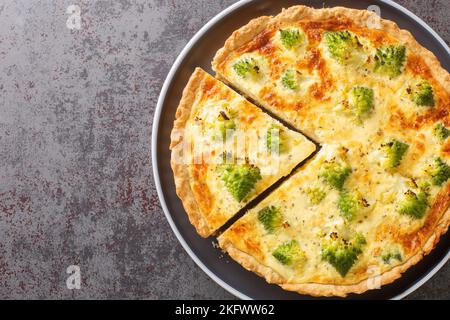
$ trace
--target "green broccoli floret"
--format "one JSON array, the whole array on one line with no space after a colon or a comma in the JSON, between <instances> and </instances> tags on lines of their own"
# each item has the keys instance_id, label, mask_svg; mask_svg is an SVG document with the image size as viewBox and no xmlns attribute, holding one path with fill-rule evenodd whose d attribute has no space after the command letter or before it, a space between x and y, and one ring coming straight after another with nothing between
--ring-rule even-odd
<instances>
[{"instance_id":1,"label":"green broccoli floret","mask_svg":"<svg viewBox=\"0 0 450 320\"><path fill-rule=\"evenodd\" d=\"M410 98L416 105L420 106L424 106L433 107L435 104L433 89L429 82L425 80L419 82L415 85L413 87L409 87L407 90L410 96Z\"/></svg>"},{"instance_id":2,"label":"green broccoli floret","mask_svg":"<svg viewBox=\"0 0 450 320\"><path fill-rule=\"evenodd\" d=\"M431 176L431 178L433 185L440 186L446 182L450 177L450 166L440 158L436 157L433 162L429 173Z\"/></svg>"},{"instance_id":3,"label":"green broccoli floret","mask_svg":"<svg viewBox=\"0 0 450 320\"><path fill-rule=\"evenodd\" d=\"M280 36L282 44L288 49L293 49L291 48L297 47L301 44L303 40L303 36L298 29L280 29Z\"/></svg>"},{"instance_id":4,"label":"green broccoli floret","mask_svg":"<svg viewBox=\"0 0 450 320\"><path fill-rule=\"evenodd\" d=\"M225 111L221 111L218 117L218 121L216 125L221 138L224 140L227 138L227 132L231 132L235 130L236 126L236 125L233 119L228 115L227 115Z\"/></svg>"},{"instance_id":5,"label":"green broccoli floret","mask_svg":"<svg viewBox=\"0 0 450 320\"><path fill-rule=\"evenodd\" d=\"M228 190L237 201L240 202L247 196L254 187L257 182L262 178L258 167L246 164L242 165L232 164L227 164L222 166L221 165L222 173L222 180Z\"/></svg>"},{"instance_id":6,"label":"green broccoli floret","mask_svg":"<svg viewBox=\"0 0 450 320\"><path fill-rule=\"evenodd\" d=\"M450 135L450 129L446 128L443 124L439 123L434 126L433 131L434 135L441 141L443 141L447 139Z\"/></svg>"},{"instance_id":7,"label":"green broccoli floret","mask_svg":"<svg viewBox=\"0 0 450 320\"><path fill-rule=\"evenodd\" d=\"M247 57L242 59L233 64L233 68L238 75L242 77L246 77L250 75L254 76L259 74L260 69L255 59L251 57Z\"/></svg>"},{"instance_id":8,"label":"green broccoli floret","mask_svg":"<svg viewBox=\"0 0 450 320\"><path fill-rule=\"evenodd\" d=\"M341 191L337 202L337 206L342 216L348 221L350 221L354 219L360 210L364 207L368 206L367 202L361 197L359 193L346 191Z\"/></svg>"},{"instance_id":9,"label":"green broccoli floret","mask_svg":"<svg viewBox=\"0 0 450 320\"><path fill-rule=\"evenodd\" d=\"M362 46L359 41L357 37L348 31L346 29L345 31L327 32L324 34L327 46L330 53L332 57L342 64L351 58L355 51L359 49Z\"/></svg>"},{"instance_id":10,"label":"green broccoli floret","mask_svg":"<svg viewBox=\"0 0 450 320\"><path fill-rule=\"evenodd\" d=\"M360 119L368 115L372 110L374 106L374 94L373 89L365 87L358 86L352 88L349 93L349 104L352 109L354 114Z\"/></svg>"},{"instance_id":11,"label":"green broccoli floret","mask_svg":"<svg viewBox=\"0 0 450 320\"><path fill-rule=\"evenodd\" d=\"M349 241L340 237L339 237L333 232L334 236L329 241L325 242L322 246L322 259L326 261L332 265L338 272L342 277L346 277L345 276L354 264L362 252L362 246L366 243L365 239L361 234L357 234L353 239Z\"/></svg>"},{"instance_id":12,"label":"green broccoli floret","mask_svg":"<svg viewBox=\"0 0 450 320\"><path fill-rule=\"evenodd\" d=\"M291 266L299 266L304 263L306 259L304 251L302 251L297 241L296 240L292 240L277 247L272 253L272 254L281 264Z\"/></svg>"},{"instance_id":13,"label":"green broccoli floret","mask_svg":"<svg viewBox=\"0 0 450 320\"><path fill-rule=\"evenodd\" d=\"M400 262L402 261L402 256L399 252L391 253L393 252L381 255L381 258L385 264L390 264L391 262L391 260L396 260Z\"/></svg>"},{"instance_id":14,"label":"green broccoli floret","mask_svg":"<svg viewBox=\"0 0 450 320\"><path fill-rule=\"evenodd\" d=\"M387 143L383 145L382 144L382 148L386 154L387 158L387 162L386 162L385 166L389 168L394 168L400 165L402 159L409 147L409 145L405 143L401 142L397 140L393 140L393 141Z\"/></svg>"},{"instance_id":15,"label":"green broccoli floret","mask_svg":"<svg viewBox=\"0 0 450 320\"><path fill-rule=\"evenodd\" d=\"M326 192L319 188L307 188L304 190L308 196L311 203L315 205L319 204L326 196Z\"/></svg>"},{"instance_id":16,"label":"green broccoli floret","mask_svg":"<svg viewBox=\"0 0 450 320\"><path fill-rule=\"evenodd\" d=\"M408 190L404 195L403 199L399 205L399 213L408 215L413 218L417 219L421 219L425 215L428 205L428 195L425 191L421 191L417 194L411 190Z\"/></svg>"},{"instance_id":17,"label":"green broccoli floret","mask_svg":"<svg viewBox=\"0 0 450 320\"><path fill-rule=\"evenodd\" d=\"M281 81L283 86L286 88L294 91L298 89L298 84L297 71L293 69L288 69L283 75Z\"/></svg>"},{"instance_id":18,"label":"green broccoli floret","mask_svg":"<svg viewBox=\"0 0 450 320\"><path fill-rule=\"evenodd\" d=\"M288 143L286 135L284 131L279 125L274 124L268 128L266 136L266 143L267 149L271 152L278 153L282 153L288 150Z\"/></svg>"},{"instance_id":19,"label":"green broccoli floret","mask_svg":"<svg viewBox=\"0 0 450 320\"><path fill-rule=\"evenodd\" d=\"M403 66L405 62L406 56L406 47L402 45L387 45L389 46L384 46L377 49L374 59L375 59L375 65L374 72L387 75L391 77L395 77L401 74Z\"/></svg>"},{"instance_id":20,"label":"green broccoli floret","mask_svg":"<svg viewBox=\"0 0 450 320\"><path fill-rule=\"evenodd\" d=\"M263 225L266 230L270 233L274 232L277 229L283 224L282 215L278 207L272 206L268 206L258 211L258 219Z\"/></svg>"},{"instance_id":21,"label":"green broccoli floret","mask_svg":"<svg viewBox=\"0 0 450 320\"><path fill-rule=\"evenodd\" d=\"M320 177L321 177L331 186L336 189L341 190L346 180L351 174L352 170L348 165L341 165L334 161L330 162L326 162L321 169L319 173Z\"/></svg>"}]
</instances>

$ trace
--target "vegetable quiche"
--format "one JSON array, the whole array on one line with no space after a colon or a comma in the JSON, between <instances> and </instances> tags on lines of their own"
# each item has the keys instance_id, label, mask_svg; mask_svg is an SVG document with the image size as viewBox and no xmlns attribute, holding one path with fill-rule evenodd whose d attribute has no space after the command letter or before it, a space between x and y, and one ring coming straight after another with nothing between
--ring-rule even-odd
<instances>
[{"instance_id":1,"label":"vegetable quiche","mask_svg":"<svg viewBox=\"0 0 450 320\"><path fill-rule=\"evenodd\" d=\"M400 30L395 23L380 18L373 12L340 7L317 9L295 5L274 17L259 17L233 33L213 59L212 66L221 82L197 69L188 83L179 106L172 135L172 166L178 193L190 218L200 235L207 237L223 226L225 230L217 235L220 247L246 268L287 290L317 296L345 296L350 293L361 293L392 282L431 251L448 228L450 217L450 76L431 52L419 45L408 31ZM203 146L202 161L189 154L187 162L176 162L177 145ZM249 136L251 131L258 131L253 141L238 139L239 133ZM226 224L238 211L244 214L227 228ZM257 107L228 87L224 82L254 102ZM268 194L263 192L278 180L276 189ZM320 146L317 154L313 142Z\"/></svg>"}]
</instances>

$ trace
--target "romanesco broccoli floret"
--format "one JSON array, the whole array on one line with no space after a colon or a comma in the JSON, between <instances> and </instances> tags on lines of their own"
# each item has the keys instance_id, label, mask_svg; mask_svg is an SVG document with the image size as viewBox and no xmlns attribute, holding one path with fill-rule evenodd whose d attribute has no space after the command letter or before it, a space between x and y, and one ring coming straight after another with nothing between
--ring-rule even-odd
<instances>
[{"instance_id":1,"label":"romanesco broccoli floret","mask_svg":"<svg viewBox=\"0 0 450 320\"><path fill-rule=\"evenodd\" d=\"M417 219L421 219L425 215L428 205L428 195L426 191L421 191L417 194L411 190L409 190L404 194L404 198L400 202L399 207L399 211L401 214L405 214L413 218Z\"/></svg>"},{"instance_id":2,"label":"romanesco broccoli floret","mask_svg":"<svg viewBox=\"0 0 450 320\"><path fill-rule=\"evenodd\" d=\"M417 105L420 106L425 106L432 107L435 105L435 101L433 91L433 89L429 82L425 80L419 82L413 86L407 89L410 95L411 100Z\"/></svg>"},{"instance_id":3,"label":"romanesco broccoli floret","mask_svg":"<svg viewBox=\"0 0 450 320\"><path fill-rule=\"evenodd\" d=\"M279 125L274 124L268 128L266 136L266 144L267 148L270 152L277 153L282 153L287 151L288 147L288 141L285 133Z\"/></svg>"},{"instance_id":4,"label":"romanesco broccoli floret","mask_svg":"<svg viewBox=\"0 0 450 320\"><path fill-rule=\"evenodd\" d=\"M362 253L362 247L366 242L364 237L360 234L355 235L352 240L348 240L338 236L336 233L332 233L331 239L325 242L322 246L322 259L326 261L332 265L338 272L342 277L346 277L345 276L357 260L359 255Z\"/></svg>"},{"instance_id":5,"label":"romanesco broccoli floret","mask_svg":"<svg viewBox=\"0 0 450 320\"><path fill-rule=\"evenodd\" d=\"M305 192L308 196L309 199L312 204L316 205L320 203L326 196L326 192L323 189L315 187L316 188L305 188Z\"/></svg>"},{"instance_id":6,"label":"romanesco broccoli floret","mask_svg":"<svg viewBox=\"0 0 450 320\"><path fill-rule=\"evenodd\" d=\"M405 143L401 142L397 140L393 140L383 145L382 146L382 150L383 149L386 155L387 159L385 166L388 168L394 168L400 165L402 159L407 151L409 147L409 145Z\"/></svg>"},{"instance_id":7,"label":"romanesco broccoli floret","mask_svg":"<svg viewBox=\"0 0 450 320\"><path fill-rule=\"evenodd\" d=\"M259 74L260 69L255 59L251 57L247 57L241 59L233 64L233 68L236 73L241 77L254 76L258 74Z\"/></svg>"},{"instance_id":8,"label":"romanesco broccoli floret","mask_svg":"<svg viewBox=\"0 0 450 320\"><path fill-rule=\"evenodd\" d=\"M400 262L402 261L402 257L401 253L397 252L391 252L381 255L381 258L385 264L390 264L392 260L396 260Z\"/></svg>"},{"instance_id":9,"label":"romanesco broccoli floret","mask_svg":"<svg viewBox=\"0 0 450 320\"><path fill-rule=\"evenodd\" d=\"M365 87L360 86L356 86L351 89L349 93L349 104L353 112L358 119L361 119L367 116L372 110L374 106L374 96L373 89Z\"/></svg>"},{"instance_id":10,"label":"romanesco broccoli floret","mask_svg":"<svg viewBox=\"0 0 450 320\"><path fill-rule=\"evenodd\" d=\"M301 32L297 29L280 29L280 36L282 44L288 49L291 49L297 47L301 44L303 40L303 36Z\"/></svg>"},{"instance_id":11,"label":"romanesco broccoli floret","mask_svg":"<svg viewBox=\"0 0 450 320\"><path fill-rule=\"evenodd\" d=\"M336 189L341 190L345 182L350 175L353 170L346 164L342 165L334 161L326 162L320 170L319 175L331 186Z\"/></svg>"},{"instance_id":12,"label":"romanesco broccoli floret","mask_svg":"<svg viewBox=\"0 0 450 320\"><path fill-rule=\"evenodd\" d=\"M443 141L447 139L450 135L450 129L446 128L442 123L437 123L433 128L433 132L436 137L441 141Z\"/></svg>"},{"instance_id":13,"label":"romanesco broccoli floret","mask_svg":"<svg viewBox=\"0 0 450 320\"><path fill-rule=\"evenodd\" d=\"M359 49L362 46L359 41L357 37L353 34L346 30L345 31L327 32L324 34L328 50L332 57L342 64L351 58L355 51Z\"/></svg>"},{"instance_id":14,"label":"romanesco broccoli floret","mask_svg":"<svg viewBox=\"0 0 450 320\"><path fill-rule=\"evenodd\" d=\"M282 213L281 215L280 209L274 206L268 206L258 211L258 219L262 224L264 226L265 230L271 233L273 232L282 226L283 220Z\"/></svg>"},{"instance_id":15,"label":"romanesco broccoli floret","mask_svg":"<svg viewBox=\"0 0 450 320\"><path fill-rule=\"evenodd\" d=\"M369 206L366 200L357 192L341 191L337 202L337 206L341 214L347 221L351 221L356 217L360 210L365 207Z\"/></svg>"},{"instance_id":16,"label":"romanesco broccoli floret","mask_svg":"<svg viewBox=\"0 0 450 320\"><path fill-rule=\"evenodd\" d=\"M403 66L405 62L406 54L406 47L402 45L387 45L389 46L384 46L377 49L374 59L375 59L375 66L374 71L377 73L384 74L388 76L393 77L400 75L402 71Z\"/></svg>"},{"instance_id":17,"label":"romanesco broccoli floret","mask_svg":"<svg viewBox=\"0 0 450 320\"><path fill-rule=\"evenodd\" d=\"M240 203L247 196L254 187L257 182L262 178L258 167L247 164L240 165L236 164L228 164L221 166L222 174L221 178L225 185L227 189L236 200Z\"/></svg>"},{"instance_id":18,"label":"romanesco broccoli floret","mask_svg":"<svg viewBox=\"0 0 450 320\"><path fill-rule=\"evenodd\" d=\"M446 182L450 177L450 166L440 158L436 157L433 161L431 168L429 172L433 185L440 186Z\"/></svg>"},{"instance_id":19,"label":"romanesco broccoli floret","mask_svg":"<svg viewBox=\"0 0 450 320\"><path fill-rule=\"evenodd\" d=\"M277 247L272 253L272 254L281 264L291 266L300 266L305 262L306 258L304 251L301 250L299 243L295 239L285 243Z\"/></svg>"},{"instance_id":20,"label":"romanesco broccoli floret","mask_svg":"<svg viewBox=\"0 0 450 320\"><path fill-rule=\"evenodd\" d=\"M281 81L282 85L286 88L294 91L298 89L298 78L297 71L293 69L288 69L283 75Z\"/></svg>"}]
</instances>

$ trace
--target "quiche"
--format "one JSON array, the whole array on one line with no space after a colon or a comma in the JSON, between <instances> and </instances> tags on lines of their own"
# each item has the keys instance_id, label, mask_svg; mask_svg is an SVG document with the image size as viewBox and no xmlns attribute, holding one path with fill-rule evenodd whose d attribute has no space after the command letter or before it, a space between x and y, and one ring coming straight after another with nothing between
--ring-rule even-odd
<instances>
[{"instance_id":1,"label":"quiche","mask_svg":"<svg viewBox=\"0 0 450 320\"><path fill-rule=\"evenodd\" d=\"M345 296L351 293L361 293L392 282L431 251L448 228L450 217L450 74L442 68L436 57L418 43L408 31L400 29L394 22L382 19L373 12L340 7L315 9L304 6L293 6L272 17L258 17L234 32L217 53L212 62L216 77L253 102L252 109L268 112L267 119L276 118L295 131L301 132L318 145L318 153L307 152L285 164L287 177L278 181L268 192L263 192L268 184L253 192L263 195L250 204L244 201L241 206L225 205L224 210L232 213L216 225L221 225L239 210L244 211L218 234L219 246L244 267L287 290L315 296ZM185 93L179 107L175 128L188 128L183 116ZM192 170L185 167L174 167L175 181L179 180L182 170ZM224 96L223 101L246 100L234 92L232 98ZM193 185L199 180L191 174L182 180ZM197 203L209 203L209 198L201 191ZM205 178L212 186L221 174ZM283 163L282 153L277 152L274 159ZM206 210L214 214L215 208L208 204ZM198 134L189 142L196 144ZM231 201L222 197L225 204ZM178 141L172 137L172 144Z\"/></svg>"},{"instance_id":2,"label":"quiche","mask_svg":"<svg viewBox=\"0 0 450 320\"><path fill-rule=\"evenodd\" d=\"M303 135L286 127L219 81L198 67L191 77L184 91L177 113L171 138L172 162L177 193L181 199L191 222L195 227L199 234L205 237L209 236L224 224L248 203L282 177L287 175L300 163L315 151L316 146Z\"/></svg>"}]
</instances>

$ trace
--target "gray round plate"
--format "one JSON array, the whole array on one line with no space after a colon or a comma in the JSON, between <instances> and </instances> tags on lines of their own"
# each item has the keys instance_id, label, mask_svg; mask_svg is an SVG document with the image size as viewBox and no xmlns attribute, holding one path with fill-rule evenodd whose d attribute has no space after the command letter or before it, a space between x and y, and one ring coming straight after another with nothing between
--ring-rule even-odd
<instances>
[{"instance_id":1,"label":"gray round plate","mask_svg":"<svg viewBox=\"0 0 450 320\"><path fill-rule=\"evenodd\" d=\"M300 1L242 0L223 11L204 26L189 42L177 58L164 83L158 102L153 123L152 144L152 162L155 181L162 206L168 220L179 241L195 262L215 281L229 292L243 299L311 299L311 297L285 291L275 285L271 285L255 274L246 270L212 245L214 238L202 239L195 231L190 223L179 199L176 195L172 171L170 167L170 133L182 91L195 67L199 66L213 74L210 64L214 55L233 31L245 24L251 19L263 15L275 15L285 8L297 4L302 4L318 8L340 6L363 9L376 5L380 8L381 17L397 22L399 26L412 32L418 42L433 52L439 59L444 68L450 71L450 50L443 40L427 25L419 18L401 6L389 0L351 1L340 0L332 1ZM437 247L417 265L411 268L398 280L377 290L372 290L360 295L349 295L353 299L400 299L418 288L436 273L450 257L450 237L448 233L442 237Z\"/></svg>"}]
</instances>

